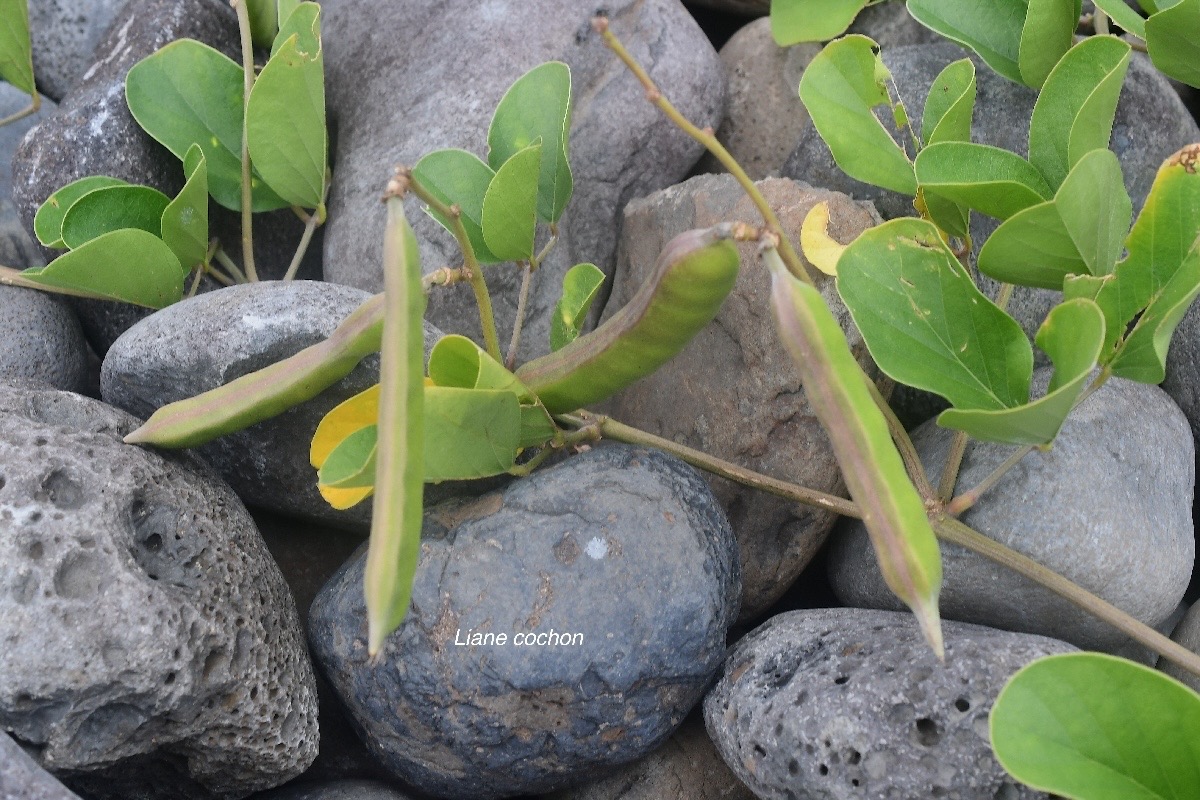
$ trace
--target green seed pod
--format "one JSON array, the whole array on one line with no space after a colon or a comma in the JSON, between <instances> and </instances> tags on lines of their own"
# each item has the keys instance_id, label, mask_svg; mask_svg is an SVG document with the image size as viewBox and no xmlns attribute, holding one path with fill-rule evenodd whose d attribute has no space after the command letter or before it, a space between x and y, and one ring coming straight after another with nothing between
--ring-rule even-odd
<instances>
[{"instance_id":1,"label":"green seed pod","mask_svg":"<svg viewBox=\"0 0 1200 800\"><path fill-rule=\"evenodd\" d=\"M663 250L649 279L620 311L593 332L579 338L558 351L523 365L515 374L537 396L551 413L565 413L598 402L649 374L678 354L701 329L711 322L734 285L741 261L728 224L705 229L688 231L672 239Z\"/></svg>"}]
</instances>

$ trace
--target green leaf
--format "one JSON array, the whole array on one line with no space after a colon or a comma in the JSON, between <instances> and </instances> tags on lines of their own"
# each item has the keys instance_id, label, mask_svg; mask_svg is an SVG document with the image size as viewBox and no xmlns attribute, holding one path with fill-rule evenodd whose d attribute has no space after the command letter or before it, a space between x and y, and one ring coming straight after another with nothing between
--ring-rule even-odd
<instances>
[{"instance_id":1,"label":"green leaf","mask_svg":"<svg viewBox=\"0 0 1200 800\"><path fill-rule=\"evenodd\" d=\"M852 178L901 193L915 195L917 187L912 165L904 151L894 140L872 112L873 107L890 103L883 80L889 75L878 56L876 43L862 35L851 35L828 44L804 71L799 88L800 96L818 132L829 147L838 166Z\"/></svg>"},{"instance_id":2,"label":"green leaf","mask_svg":"<svg viewBox=\"0 0 1200 800\"><path fill-rule=\"evenodd\" d=\"M934 194L1002 220L1020 211L1050 198L1054 192L1034 167L1018 155L999 148L967 142L945 141L923 148L916 161L916 176L925 195Z\"/></svg>"},{"instance_id":3,"label":"green leaf","mask_svg":"<svg viewBox=\"0 0 1200 800\"><path fill-rule=\"evenodd\" d=\"M249 15L252 40L255 47L265 49L270 47L278 29L279 20L276 0L245 0Z\"/></svg>"},{"instance_id":4,"label":"green leaf","mask_svg":"<svg viewBox=\"0 0 1200 800\"><path fill-rule=\"evenodd\" d=\"M1144 40L1147 38L1146 27L1146 21L1132 8L1123 0L1097 0L1096 7L1102 10L1118 25L1126 31Z\"/></svg>"},{"instance_id":5,"label":"green leaf","mask_svg":"<svg viewBox=\"0 0 1200 800\"><path fill-rule=\"evenodd\" d=\"M1200 696L1179 682L1146 666L1101 653L1071 653L1044 657L1029 664L1012 677L998 696L990 715L990 736L997 759L1015 778L1039 790L1078 800L1190 800L1200 796Z\"/></svg>"},{"instance_id":6,"label":"green leaf","mask_svg":"<svg viewBox=\"0 0 1200 800\"><path fill-rule=\"evenodd\" d=\"M131 185L124 181L106 176L89 176L70 183L53 193L37 210L34 220L34 231L40 243L44 246L55 249L66 249L67 245L62 238L62 228L63 220L72 205L89 192L106 187Z\"/></svg>"},{"instance_id":7,"label":"green leaf","mask_svg":"<svg viewBox=\"0 0 1200 800\"><path fill-rule=\"evenodd\" d=\"M869 0L772 0L770 7L770 29L777 45L784 47L803 42L822 42L841 36L867 4Z\"/></svg>"},{"instance_id":8,"label":"green leaf","mask_svg":"<svg viewBox=\"0 0 1200 800\"><path fill-rule=\"evenodd\" d=\"M961 44L976 52L995 72L1017 83L1023 82L1019 64L1019 54L1024 24L1029 0L992 0L968 3L961 0L908 0L908 10L917 21L945 37Z\"/></svg>"},{"instance_id":9,"label":"green leaf","mask_svg":"<svg viewBox=\"0 0 1200 800\"><path fill-rule=\"evenodd\" d=\"M1156 67L1166 75L1194 87L1200 87L1200 0L1183 0L1152 15L1145 24L1145 36L1149 56Z\"/></svg>"},{"instance_id":10,"label":"green leaf","mask_svg":"<svg viewBox=\"0 0 1200 800\"><path fill-rule=\"evenodd\" d=\"M281 24L272 44L271 57L275 56L286 42L294 35L298 37L297 49L313 57L323 50L320 23L321 8L318 3L309 1L296 3L287 17L280 17Z\"/></svg>"},{"instance_id":11,"label":"green leaf","mask_svg":"<svg viewBox=\"0 0 1200 800\"><path fill-rule=\"evenodd\" d=\"M521 411L517 396L508 391L439 387L427 387L426 431L430 446L426 450L427 481L434 482L442 480L476 478L504 473L513 467L521 439Z\"/></svg>"},{"instance_id":12,"label":"green leaf","mask_svg":"<svg viewBox=\"0 0 1200 800\"><path fill-rule=\"evenodd\" d=\"M1035 88L1040 88L1054 67L1071 46L1081 13L1081 0L1028 0L1028 8L1020 38L1018 62L1023 84Z\"/></svg>"},{"instance_id":13,"label":"green leaf","mask_svg":"<svg viewBox=\"0 0 1200 800\"><path fill-rule=\"evenodd\" d=\"M277 18L280 22L281 26L285 26L291 15L301 4L301 0L277 0Z\"/></svg>"},{"instance_id":14,"label":"green leaf","mask_svg":"<svg viewBox=\"0 0 1200 800\"><path fill-rule=\"evenodd\" d=\"M354 432L341 441L327 457L318 472L319 483L324 486L341 489L354 488L361 488L374 485L375 479L377 449L377 425L369 425Z\"/></svg>"},{"instance_id":15,"label":"green leaf","mask_svg":"<svg viewBox=\"0 0 1200 800\"><path fill-rule=\"evenodd\" d=\"M288 21L289 26L311 22L307 37L294 32L279 47L258 76L251 92L247 112L247 139L253 167L271 189L288 204L315 209L323 202L328 147L326 126L323 63L319 29L319 8L316 3L303 3Z\"/></svg>"},{"instance_id":16,"label":"green leaf","mask_svg":"<svg viewBox=\"0 0 1200 800\"><path fill-rule=\"evenodd\" d=\"M1077 162L1090 151L1107 148L1123 80L1129 64L1131 49L1127 43L1110 36L1096 36L1087 39L1070 49L1049 75L1036 102L1030 123L1029 144L1029 160L1040 172L1051 187L1056 190Z\"/></svg>"},{"instance_id":17,"label":"green leaf","mask_svg":"<svg viewBox=\"0 0 1200 800\"><path fill-rule=\"evenodd\" d=\"M971 138L971 123L977 91L976 73L972 62L965 58L947 65L936 78L930 90L924 108L922 127L922 136L926 146L943 141L969 142Z\"/></svg>"},{"instance_id":18,"label":"green leaf","mask_svg":"<svg viewBox=\"0 0 1200 800\"><path fill-rule=\"evenodd\" d=\"M22 92L32 96L36 94L36 89L32 61L32 51L29 27L27 0L0 0L0 77Z\"/></svg>"},{"instance_id":19,"label":"green leaf","mask_svg":"<svg viewBox=\"0 0 1200 800\"><path fill-rule=\"evenodd\" d=\"M145 131L182 161L193 144L201 145L206 158L211 195L221 206L237 211L241 204L241 152L243 117L243 68L215 49L192 39L182 39L171 43L136 64L126 76L126 97L131 113ZM273 192L255 172L251 177L254 212L274 210L292 205Z\"/></svg>"},{"instance_id":20,"label":"green leaf","mask_svg":"<svg viewBox=\"0 0 1200 800\"><path fill-rule=\"evenodd\" d=\"M540 140L542 146L537 195L537 216L545 222L557 222L572 196L573 182L567 152L571 110L571 74L568 66L561 62L547 62L532 69L512 84L498 104L488 131L488 165L497 172L514 156Z\"/></svg>"},{"instance_id":21,"label":"green leaf","mask_svg":"<svg viewBox=\"0 0 1200 800\"><path fill-rule=\"evenodd\" d=\"M829 436L851 496L859 505L885 581L894 593L912 609L930 645L941 658L944 651L937 605L942 576L939 550L922 500L909 478L886 423L867 386L868 380L852 353L841 328L817 289L790 276L774 249L765 252L772 277L772 307L781 338L797 365L809 402Z\"/></svg>"},{"instance_id":22,"label":"green leaf","mask_svg":"<svg viewBox=\"0 0 1200 800\"><path fill-rule=\"evenodd\" d=\"M562 294L556 306L551 320L550 343L552 351L557 351L576 339L579 335L589 309L596 298L605 278L604 272L591 263L582 263L571 268L564 277Z\"/></svg>"},{"instance_id":23,"label":"green leaf","mask_svg":"<svg viewBox=\"0 0 1200 800\"><path fill-rule=\"evenodd\" d=\"M485 194L482 212L482 229L485 242L492 253L501 261L527 261L533 258L537 217L538 181L541 147L540 142L517 152L498 169Z\"/></svg>"},{"instance_id":24,"label":"green leaf","mask_svg":"<svg viewBox=\"0 0 1200 800\"><path fill-rule=\"evenodd\" d=\"M1010 409L988 411L949 409L938 417L938 425L964 431L976 439L1012 444L1043 445L1053 441L1084 388L1091 370L1096 366L1104 340L1104 316L1096 303L1085 299L1074 299L1056 306L1047 317L1037 335L1037 344L1050 357L1055 369L1047 394L1031 403Z\"/></svg>"},{"instance_id":25,"label":"green leaf","mask_svg":"<svg viewBox=\"0 0 1200 800\"><path fill-rule=\"evenodd\" d=\"M1119 377L1150 384L1159 384L1164 380L1167 354L1172 335L1200 291L1200 245L1196 245L1164 287L1157 293L1124 341L1111 363L1113 374Z\"/></svg>"},{"instance_id":26,"label":"green leaf","mask_svg":"<svg viewBox=\"0 0 1200 800\"><path fill-rule=\"evenodd\" d=\"M96 189L86 194L74 203L63 218L62 237L68 248L73 250L106 233L123 229L140 229L157 237L161 235L161 218L170 200L167 196L155 189L143 186L124 185Z\"/></svg>"},{"instance_id":27,"label":"green leaf","mask_svg":"<svg viewBox=\"0 0 1200 800\"><path fill-rule=\"evenodd\" d=\"M1064 224L1054 201L1048 201L1020 211L1004 222L987 240L979 252L978 265L980 272L1000 282L1056 290L1062 289L1064 279L1069 275L1086 271L1086 267L1074 242Z\"/></svg>"},{"instance_id":28,"label":"green leaf","mask_svg":"<svg viewBox=\"0 0 1200 800\"><path fill-rule=\"evenodd\" d=\"M183 271L175 255L157 236L138 229L125 229L107 233L59 257L45 267L26 270L20 273L22 277L48 286L81 289L103 298L159 309L180 300L183 292Z\"/></svg>"},{"instance_id":29,"label":"green leaf","mask_svg":"<svg viewBox=\"0 0 1200 800\"><path fill-rule=\"evenodd\" d=\"M176 198L169 203L161 216L161 235L164 241L173 251L186 271L204 262L208 254L209 238L207 167L202 149L196 144L189 149L184 160L186 183Z\"/></svg>"},{"instance_id":30,"label":"green leaf","mask_svg":"<svg viewBox=\"0 0 1200 800\"><path fill-rule=\"evenodd\" d=\"M484 199L495 172L474 154L458 149L444 149L429 153L418 162L411 172L417 181L446 206L457 205L460 209L460 218L479 263L497 263L504 260L493 255L485 242L482 228ZM453 235L452 222L427 206L426 212Z\"/></svg>"},{"instance_id":31,"label":"green leaf","mask_svg":"<svg viewBox=\"0 0 1200 800\"><path fill-rule=\"evenodd\" d=\"M978 290L967 271L945 246L932 223L904 217L867 230L850 245L839 261L837 287L880 370L899 382L942 395L956 407L970 409L1003 409L1028 402L1033 350L1019 325Z\"/></svg>"}]
</instances>

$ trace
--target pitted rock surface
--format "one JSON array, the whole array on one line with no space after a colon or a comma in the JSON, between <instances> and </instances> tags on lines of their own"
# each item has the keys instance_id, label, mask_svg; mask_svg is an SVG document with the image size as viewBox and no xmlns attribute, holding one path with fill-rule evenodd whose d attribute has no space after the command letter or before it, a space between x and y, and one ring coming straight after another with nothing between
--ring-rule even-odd
<instances>
[{"instance_id":1,"label":"pitted rock surface","mask_svg":"<svg viewBox=\"0 0 1200 800\"><path fill-rule=\"evenodd\" d=\"M1015 782L993 758L987 722L992 704L1009 677L1026 664L1042 656L1075 650L1071 645L1044 637L1003 632L969 624L944 622L945 664L939 663L910 614L846 608L796 611L778 615L737 643L726 662L721 677L704 702L707 727L728 766L763 800L890 800L897 798L937 797L952 800L1029 800L1047 797Z\"/></svg>"},{"instance_id":2,"label":"pitted rock surface","mask_svg":"<svg viewBox=\"0 0 1200 800\"><path fill-rule=\"evenodd\" d=\"M16 150L25 134L37 124L51 115L56 107L53 101L43 97L39 111L32 115L0 127L0 264L18 269L44 265L44 258L31 233L25 230L13 201L13 187L10 166ZM29 96L24 94L8 83L0 82L0 117L5 117L28 108L31 101Z\"/></svg>"},{"instance_id":3,"label":"pitted rock surface","mask_svg":"<svg viewBox=\"0 0 1200 800\"><path fill-rule=\"evenodd\" d=\"M658 451L607 444L472 501L454 501L427 509L411 607L401 627L389 637L376 664L367 656L363 582L365 552L351 559L321 592L310 611L309 632L314 655L349 709L374 755L400 778L442 798L477 800L543 792L578 784L654 750L682 723L724 658L726 631L736 616L740 584L733 535L707 485L692 468ZM505 634L506 643L469 645L472 634Z\"/></svg>"},{"instance_id":4,"label":"pitted rock surface","mask_svg":"<svg viewBox=\"0 0 1200 800\"><path fill-rule=\"evenodd\" d=\"M30 4L29 15L34 72L39 89L56 100L64 97L90 66L92 53L112 22L118 11L127 4L127 0L36 0Z\"/></svg>"},{"instance_id":5,"label":"pitted rock surface","mask_svg":"<svg viewBox=\"0 0 1200 800\"><path fill-rule=\"evenodd\" d=\"M61 298L35 290L16 287L0 286L0 319L8 321L8 329L0 342L0 381L29 380L42 381L55 388L73 391L84 391L89 375L87 344L76 315Z\"/></svg>"},{"instance_id":6,"label":"pitted rock surface","mask_svg":"<svg viewBox=\"0 0 1200 800\"><path fill-rule=\"evenodd\" d=\"M401 792L382 783L371 781L348 780L325 783L316 783L285 787L257 796L254 800L411 800L412 796Z\"/></svg>"},{"instance_id":7,"label":"pitted rock surface","mask_svg":"<svg viewBox=\"0 0 1200 800\"><path fill-rule=\"evenodd\" d=\"M607 402L604 409L618 420L769 475L827 492L844 492L833 450L804 393L793 360L780 341L770 308L770 278L751 245L741 245L742 265L736 284L717 316L675 359ZM708 479L727 513L738 540L743 577L742 621L754 619L779 598L815 555L833 524L834 515L761 493L718 477ZM652 270L662 247L679 232L728 220L756 221L757 213L732 175L709 175L697 177L633 203L626 210L617 275L603 316L611 317L627 302ZM757 184L777 212L789 236L798 242L800 225L812 206L822 201L830 203L831 235L846 243L879 220L869 205L858 204L843 195L784 179L768 179ZM834 286L833 280L809 266L867 374L879 375Z\"/></svg>"},{"instance_id":8,"label":"pitted rock surface","mask_svg":"<svg viewBox=\"0 0 1200 800\"><path fill-rule=\"evenodd\" d=\"M38 762L85 796L129 800L161 797L165 785L176 799L240 796L284 782L302 772L316 754L316 698L311 671L292 598L247 512L230 490L198 459L124 445L120 439L139 424L130 415L80 395L39 388L0 386L0 727L36 750Z\"/></svg>"},{"instance_id":9,"label":"pitted rock surface","mask_svg":"<svg viewBox=\"0 0 1200 800\"><path fill-rule=\"evenodd\" d=\"M724 106L726 82L715 50L679 0L621 0L592 6L571 0L512 3L499 0L448 0L437 3L379 3L375 0L337 0L325 6L324 28L330 109L337 129L334 172L325 245L325 279L373 291L381 291L384 209L378 200L393 164L413 164L432 150L455 147L486 157L487 131L494 109L508 87L526 71L548 60L564 60L572 70L573 106L569 154L574 183L573 199L559 223L559 242L541 267L529 297L521 351L523 358L547 353L550 316L560 295L563 273L575 263L592 262L611 273L622 207L630 200L683 179L703 150L646 101L642 87L591 30L590 18L601 9L607 12L613 29L680 111L700 126L718 126ZM479 339L479 316L470 287L462 286L432 294L427 317L441 329ZM427 269L462 262L455 240L424 213L415 195L407 206ZM521 277L519 269L498 265L487 273L500 331L512 330Z\"/></svg>"}]
</instances>

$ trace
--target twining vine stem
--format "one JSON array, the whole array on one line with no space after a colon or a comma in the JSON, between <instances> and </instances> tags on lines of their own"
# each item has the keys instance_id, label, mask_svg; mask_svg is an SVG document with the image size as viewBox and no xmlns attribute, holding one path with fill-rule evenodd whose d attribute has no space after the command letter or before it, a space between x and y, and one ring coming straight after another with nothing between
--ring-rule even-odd
<instances>
[{"instance_id":1,"label":"twining vine stem","mask_svg":"<svg viewBox=\"0 0 1200 800\"><path fill-rule=\"evenodd\" d=\"M25 108L10 115L0 119L0 127L16 122L28 116L35 114L40 109L41 103L41 96L35 91L31 96L31 104Z\"/></svg>"},{"instance_id":2,"label":"twining vine stem","mask_svg":"<svg viewBox=\"0 0 1200 800\"><path fill-rule=\"evenodd\" d=\"M242 53L244 80L244 97L241 157L241 202L243 262L248 280L256 282L258 278L255 266L253 248L252 219L252 168L248 145L249 101L255 78L252 38L247 0L232 0L238 19Z\"/></svg>"}]
</instances>

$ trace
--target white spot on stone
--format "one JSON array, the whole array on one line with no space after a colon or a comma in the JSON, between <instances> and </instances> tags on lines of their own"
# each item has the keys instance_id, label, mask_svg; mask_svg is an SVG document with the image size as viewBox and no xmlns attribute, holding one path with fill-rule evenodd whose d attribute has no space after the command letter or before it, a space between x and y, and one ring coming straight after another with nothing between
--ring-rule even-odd
<instances>
[{"instance_id":1,"label":"white spot on stone","mask_svg":"<svg viewBox=\"0 0 1200 800\"><path fill-rule=\"evenodd\" d=\"M608 554L608 546L606 541L599 537L594 537L586 544L585 552L589 557L595 560L601 560Z\"/></svg>"}]
</instances>

